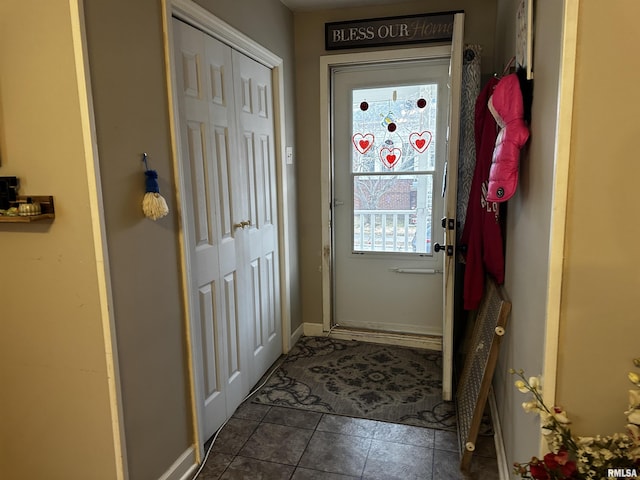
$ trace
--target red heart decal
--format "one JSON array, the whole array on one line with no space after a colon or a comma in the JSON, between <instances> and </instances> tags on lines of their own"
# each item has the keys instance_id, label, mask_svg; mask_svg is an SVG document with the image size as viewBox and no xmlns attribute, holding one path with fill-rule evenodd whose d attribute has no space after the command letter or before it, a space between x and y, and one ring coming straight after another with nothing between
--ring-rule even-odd
<instances>
[{"instance_id":1,"label":"red heart decal","mask_svg":"<svg viewBox=\"0 0 640 480\"><path fill-rule=\"evenodd\" d=\"M432 140L432 133L429 131L424 131L420 133L415 132L410 134L409 141L413 148L419 152L419 153L423 153L429 147Z\"/></svg>"},{"instance_id":2,"label":"red heart decal","mask_svg":"<svg viewBox=\"0 0 640 480\"><path fill-rule=\"evenodd\" d=\"M352 141L356 149L359 153L364 154L371 148L374 142L375 136L371 133L365 134L359 133L355 133L352 138Z\"/></svg>"},{"instance_id":3,"label":"red heart decal","mask_svg":"<svg viewBox=\"0 0 640 480\"><path fill-rule=\"evenodd\" d=\"M402 151L398 148L392 148L383 147L380 151L380 158L384 165L388 168L393 168L401 158Z\"/></svg>"}]
</instances>

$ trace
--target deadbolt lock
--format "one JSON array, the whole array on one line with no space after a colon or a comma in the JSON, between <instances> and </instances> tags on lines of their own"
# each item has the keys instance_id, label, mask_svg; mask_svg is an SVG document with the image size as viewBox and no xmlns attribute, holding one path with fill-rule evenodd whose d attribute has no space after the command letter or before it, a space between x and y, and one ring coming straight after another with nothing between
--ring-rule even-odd
<instances>
[{"instance_id":1,"label":"deadbolt lock","mask_svg":"<svg viewBox=\"0 0 640 480\"><path fill-rule=\"evenodd\" d=\"M456 222L455 219L451 218L443 217L441 220L441 224L442 228L450 230L454 230L456 226Z\"/></svg>"}]
</instances>

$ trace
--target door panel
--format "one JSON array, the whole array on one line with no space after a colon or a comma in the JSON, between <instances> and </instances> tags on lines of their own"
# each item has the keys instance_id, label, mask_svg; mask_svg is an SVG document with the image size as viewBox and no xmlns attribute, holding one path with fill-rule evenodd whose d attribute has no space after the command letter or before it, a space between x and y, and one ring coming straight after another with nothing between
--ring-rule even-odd
<instances>
[{"instance_id":1,"label":"door panel","mask_svg":"<svg viewBox=\"0 0 640 480\"><path fill-rule=\"evenodd\" d=\"M259 263L259 259L249 263L249 282L251 305L251 324L253 328L253 332L252 342L254 354L263 347L264 344L260 320L261 316L260 308L262 304L262 301L260 297L261 287L260 288L261 279Z\"/></svg>"},{"instance_id":2,"label":"door panel","mask_svg":"<svg viewBox=\"0 0 640 480\"><path fill-rule=\"evenodd\" d=\"M345 327L403 333L442 335L442 257L431 250L434 218L442 210L441 185L446 149L448 58L405 62L390 62L336 69L332 76L334 90L333 107L334 169L333 189L334 259L334 323Z\"/></svg>"},{"instance_id":3,"label":"door panel","mask_svg":"<svg viewBox=\"0 0 640 480\"><path fill-rule=\"evenodd\" d=\"M214 127L214 145L215 149L214 153L216 161L218 202L220 213L219 218L220 236L224 239L231 238L232 234L232 218L229 182L229 174L231 158L229 154L228 141L228 129L220 127Z\"/></svg>"},{"instance_id":4,"label":"door panel","mask_svg":"<svg viewBox=\"0 0 640 480\"><path fill-rule=\"evenodd\" d=\"M273 342L278 334L278 327L279 323L277 322L278 314L276 301L278 290L276 287L278 284L278 274L273 251L265 255L263 259L265 276L265 288L264 290L265 296L263 316L265 319L263 327L263 337L269 342Z\"/></svg>"},{"instance_id":5,"label":"door panel","mask_svg":"<svg viewBox=\"0 0 640 480\"><path fill-rule=\"evenodd\" d=\"M208 45L202 33L174 19L176 74L181 139L181 167L185 182L185 237L191 277L190 308L195 336L201 340L194 345L196 375L200 378L199 399L203 406L203 433L209 437L226 419L228 402L226 385L229 379L226 349L227 329L223 322L229 315L223 293L225 275L235 270L235 256L220 256L221 243L225 239L227 252L234 250L233 239L223 233L226 221L217 196L213 193L226 182L219 167L226 164L234 154L235 146L229 135L229 127L235 124L234 110L228 108L224 93L232 90L232 80L226 72L231 72L231 52L216 44ZM213 82L207 72L216 72ZM220 259L225 259L225 265L221 265Z\"/></svg>"},{"instance_id":6,"label":"door panel","mask_svg":"<svg viewBox=\"0 0 640 480\"><path fill-rule=\"evenodd\" d=\"M239 319L237 314L236 277L234 272L225 276L223 281L224 289L224 310L226 313L226 332L228 360L227 366L228 368L227 375L228 383L232 384L235 379L240 375L241 361L239 326Z\"/></svg>"},{"instance_id":7,"label":"door panel","mask_svg":"<svg viewBox=\"0 0 640 480\"><path fill-rule=\"evenodd\" d=\"M214 294L215 288L213 284L203 286L199 290L199 306L200 313L202 349L204 357L204 389L206 398L213 398L220 393L221 389L218 380L217 362L215 356L215 346L216 334L214 330L215 320L215 307Z\"/></svg>"},{"instance_id":8,"label":"door panel","mask_svg":"<svg viewBox=\"0 0 640 480\"><path fill-rule=\"evenodd\" d=\"M237 186L243 193L239 213L241 221L247 222L241 233L243 254L247 262L247 290L251 292L250 301L240 306L245 309L250 327L247 345L254 345L250 361L252 382L256 382L277 359L282 351L282 334L279 304L278 249L276 217L275 145L271 70L234 50L233 55L234 74L238 80L235 84L239 129L242 133L243 147L240 158L241 183Z\"/></svg>"},{"instance_id":9,"label":"door panel","mask_svg":"<svg viewBox=\"0 0 640 480\"><path fill-rule=\"evenodd\" d=\"M277 359L283 350L279 305L277 213L271 70L179 20L174 19L174 50L179 113L181 172L185 210L185 238L190 290L189 301L194 333L194 364L203 439L209 438L240 404L252 386Z\"/></svg>"}]
</instances>

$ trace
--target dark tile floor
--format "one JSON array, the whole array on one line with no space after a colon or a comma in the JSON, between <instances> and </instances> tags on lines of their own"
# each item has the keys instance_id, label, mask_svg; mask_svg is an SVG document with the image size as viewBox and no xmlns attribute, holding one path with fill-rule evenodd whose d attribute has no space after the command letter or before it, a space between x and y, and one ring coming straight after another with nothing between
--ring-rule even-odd
<instances>
[{"instance_id":1,"label":"dark tile floor","mask_svg":"<svg viewBox=\"0 0 640 480\"><path fill-rule=\"evenodd\" d=\"M480 480L499 480L493 437L482 437L478 440L470 475L466 477L460 474L457 435L452 432L305 411L279 407L272 407L245 402L223 428L214 444L211 454L197 480L231 479L300 480L340 480L355 479L378 480L455 480L468 478Z\"/></svg>"}]
</instances>

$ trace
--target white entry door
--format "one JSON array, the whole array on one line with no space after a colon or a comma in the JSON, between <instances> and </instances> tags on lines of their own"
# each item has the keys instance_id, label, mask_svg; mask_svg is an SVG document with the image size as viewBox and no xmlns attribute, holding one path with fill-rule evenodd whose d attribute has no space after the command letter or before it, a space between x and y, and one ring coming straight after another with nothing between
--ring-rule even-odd
<instances>
[{"instance_id":1,"label":"white entry door","mask_svg":"<svg viewBox=\"0 0 640 480\"><path fill-rule=\"evenodd\" d=\"M435 227L443 210L442 184L446 153L448 98L447 87L449 62L447 58L429 60L362 65L336 69L333 73L334 99L334 239L335 323L344 327L403 333L441 335L443 310L442 255L432 249L437 235Z\"/></svg>"},{"instance_id":2,"label":"white entry door","mask_svg":"<svg viewBox=\"0 0 640 480\"><path fill-rule=\"evenodd\" d=\"M270 70L219 41L177 19L173 19L175 84L178 113L179 145L179 171L184 218L183 228L188 284L188 296L198 419L201 441L205 441L230 417L257 380L281 354L282 338L280 317L276 211L276 197L272 95Z\"/></svg>"},{"instance_id":3,"label":"white entry door","mask_svg":"<svg viewBox=\"0 0 640 480\"><path fill-rule=\"evenodd\" d=\"M330 67L332 96L331 119L332 159L331 204L332 280L332 325L362 330L442 336L443 358L443 399L451 400L453 387L453 297L454 289L459 118L464 14L455 14L451 49L434 49L435 54L396 60L391 59L366 61L361 58L337 63Z\"/></svg>"}]
</instances>

